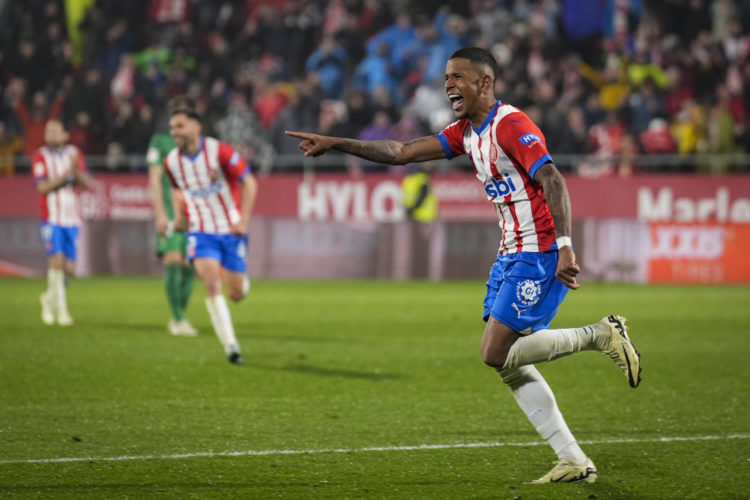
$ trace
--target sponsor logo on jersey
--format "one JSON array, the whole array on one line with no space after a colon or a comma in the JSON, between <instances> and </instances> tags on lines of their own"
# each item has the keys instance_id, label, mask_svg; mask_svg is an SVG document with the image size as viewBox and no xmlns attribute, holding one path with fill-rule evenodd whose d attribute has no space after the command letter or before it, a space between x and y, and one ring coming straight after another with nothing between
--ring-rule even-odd
<instances>
[{"instance_id":1,"label":"sponsor logo on jersey","mask_svg":"<svg viewBox=\"0 0 750 500\"><path fill-rule=\"evenodd\" d=\"M536 304L540 300L541 287L540 282L528 279L521 281L517 284L516 295L521 304L525 306L531 306Z\"/></svg>"},{"instance_id":2,"label":"sponsor logo on jersey","mask_svg":"<svg viewBox=\"0 0 750 500\"><path fill-rule=\"evenodd\" d=\"M534 142L540 142L541 144L541 139L535 134L531 133L527 133L519 137L519 141L523 144L527 146L531 146Z\"/></svg>"},{"instance_id":3,"label":"sponsor logo on jersey","mask_svg":"<svg viewBox=\"0 0 750 500\"><path fill-rule=\"evenodd\" d=\"M484 187L487 194L492 200L499 197L508 195L516 191L516 188L509 173L505 173L502 179L496 179L494 178L488 179Z\"/></svg>"},{"instance_id":4,"label":"sponsor logo on jersey","mask_svg":"<svg viewBox=\"0 0 750 500\"><path fill-rule=\"evenodd\" d=\"M215 183L205 188L200 189L188 190L188 193L193 197L207 197L220 191L222 187L222 183Z\"/></svg>"}]
</instances>

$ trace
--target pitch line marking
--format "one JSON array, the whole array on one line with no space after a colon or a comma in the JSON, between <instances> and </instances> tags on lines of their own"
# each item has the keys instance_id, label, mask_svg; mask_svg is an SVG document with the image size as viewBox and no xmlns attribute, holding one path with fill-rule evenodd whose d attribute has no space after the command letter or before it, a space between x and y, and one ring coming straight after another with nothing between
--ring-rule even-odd
<instances>
[{"instance_id":1,"label":"pitch line marking","mask_svg":"<svg viewBox=\"0 0 750 500\"><path fill-rule=\"evenodd\" d=\"M307 449L280 449L215 452L211 451L162 455L128 455L108 457L69 457L30 459L6 460L0 460L0 465L52 463L63 463L96 461L113 462L119 461L183 459L187 458L220 457L261 456L349 453L432 450L476 448L517 447L546 445L541 441L531 441L529 442L491 442L411 445L353 448ZM705 436L682 436L651 438L626 438L602 440L581 440L579 444L590 445L626 444L637 443L659 443L750 439L750 434L733 434L724 436L709 435Z\"/></svg>"}]
</instances>

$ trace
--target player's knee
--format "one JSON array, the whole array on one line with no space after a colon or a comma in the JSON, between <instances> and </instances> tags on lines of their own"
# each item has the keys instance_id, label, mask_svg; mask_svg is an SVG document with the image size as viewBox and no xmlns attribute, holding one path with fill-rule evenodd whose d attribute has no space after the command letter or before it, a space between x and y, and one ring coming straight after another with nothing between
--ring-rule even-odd
<instances>
[{"instance_id":1,"label":"player's knee","mask_svg":"<svg viewBox=\"0 0 750 500\"><path fill-rule=\"evenodd\" d=\"M204 280L204 283L207 295L212 297L221 294L222 290L222 282L218 279L211 279L209 280Z\"/></svg>"},{"instance_id":2,"label":"player's knee","mask_svg":"<svg viewBox=\"0 0 750 500\"><path fill-rule=\"evenodd\" d=\"M229 295L230 300L235 301L233 302L238 302L244 299L245 295L244 291L240 289L241 290L229 290L228 297Z\"/></svg>"},{"instance_id":3,"label":"player's knee","mask_svg":"<svg viewBox=\"0 0 750 500\"><path fill-rule=\"evenodd\" d=\"M484 363L489 366L497 369L501 368L505 364L507 357L507 351L494 348L491 348L487 346L482 346L481 351L482 358Z\"/></svg>"}]
</instances>

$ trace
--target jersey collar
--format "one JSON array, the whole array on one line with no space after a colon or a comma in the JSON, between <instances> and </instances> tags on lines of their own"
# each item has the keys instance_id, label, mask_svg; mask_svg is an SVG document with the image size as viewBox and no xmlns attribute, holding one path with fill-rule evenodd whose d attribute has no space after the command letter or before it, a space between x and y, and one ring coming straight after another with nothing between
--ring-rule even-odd
<instances>
[{"instance_id":1,"label":"jersey collar","mask_svg":"<svg viewBox=\"0 0 750 500\"><path fill-rule=\"evenodd\" d=\"M190 155L183 151L180 151L180 154L186 158L188 158L190 161L195 162L195 161L203 150L204 146L204 138L202 135L200 139L200 144L199 148L194 155Z\"/></svg>"},{"instance_id":2,"label":"jersey collar","mask_svg":"<svg viewBox=\"0 0 750 500\"><path fill-rule=\"evenodd\" d=\"M503 102L499 99L488 115L478 130L472 125L473 130L477 135L481 135L481 134L490 123L494 117L496 113L497 109Z\"/></svg>"}]
</instances>

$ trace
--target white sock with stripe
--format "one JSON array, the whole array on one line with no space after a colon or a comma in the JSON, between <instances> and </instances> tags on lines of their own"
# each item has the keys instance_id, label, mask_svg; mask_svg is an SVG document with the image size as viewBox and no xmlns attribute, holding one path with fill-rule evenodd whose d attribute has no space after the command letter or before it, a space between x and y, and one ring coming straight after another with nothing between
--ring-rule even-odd
<instances>
[{"instance_id":1,"label":"white sock with stripe","mask_svg":"<svg viewBox=\"0 0 750 500\"><path fill-rule=\"evenodd\" d=\"M533 364L517 368L500 370L499 373L503 381L510 389L519 406L540 435L552 448L560 459L566 458L577 464L585 463L587 457L578 444L568 427L557 405L554 395L546 381Z\"/></svg>"},{"instance_id":2,"label":"white sock with stripe","mask_svg":"<svg viewBox=\"0 0 750 500\"><path fill-rule=\"evenodd\" d=\"M209 313L214 330L224 348L226 353L231 346L238 346L232 322L231 315L225 297L221 294L215 296L206 298L205 302Z\"/></svg>"},{"instance_id":3,"label":"white sock with stripe","mask_svg":"<svg viewBox=\"0 0 750 500\"><path fill-rule=\"evenodd\" d=\"M594 324L578 328L547 330L540 330L528 335L522 336L513 344L509 351L503 369L508 369L550 361L578 352L588 350L601 350L606 344L608 337L598 324Z\"/></svg>"}]
</instances>

